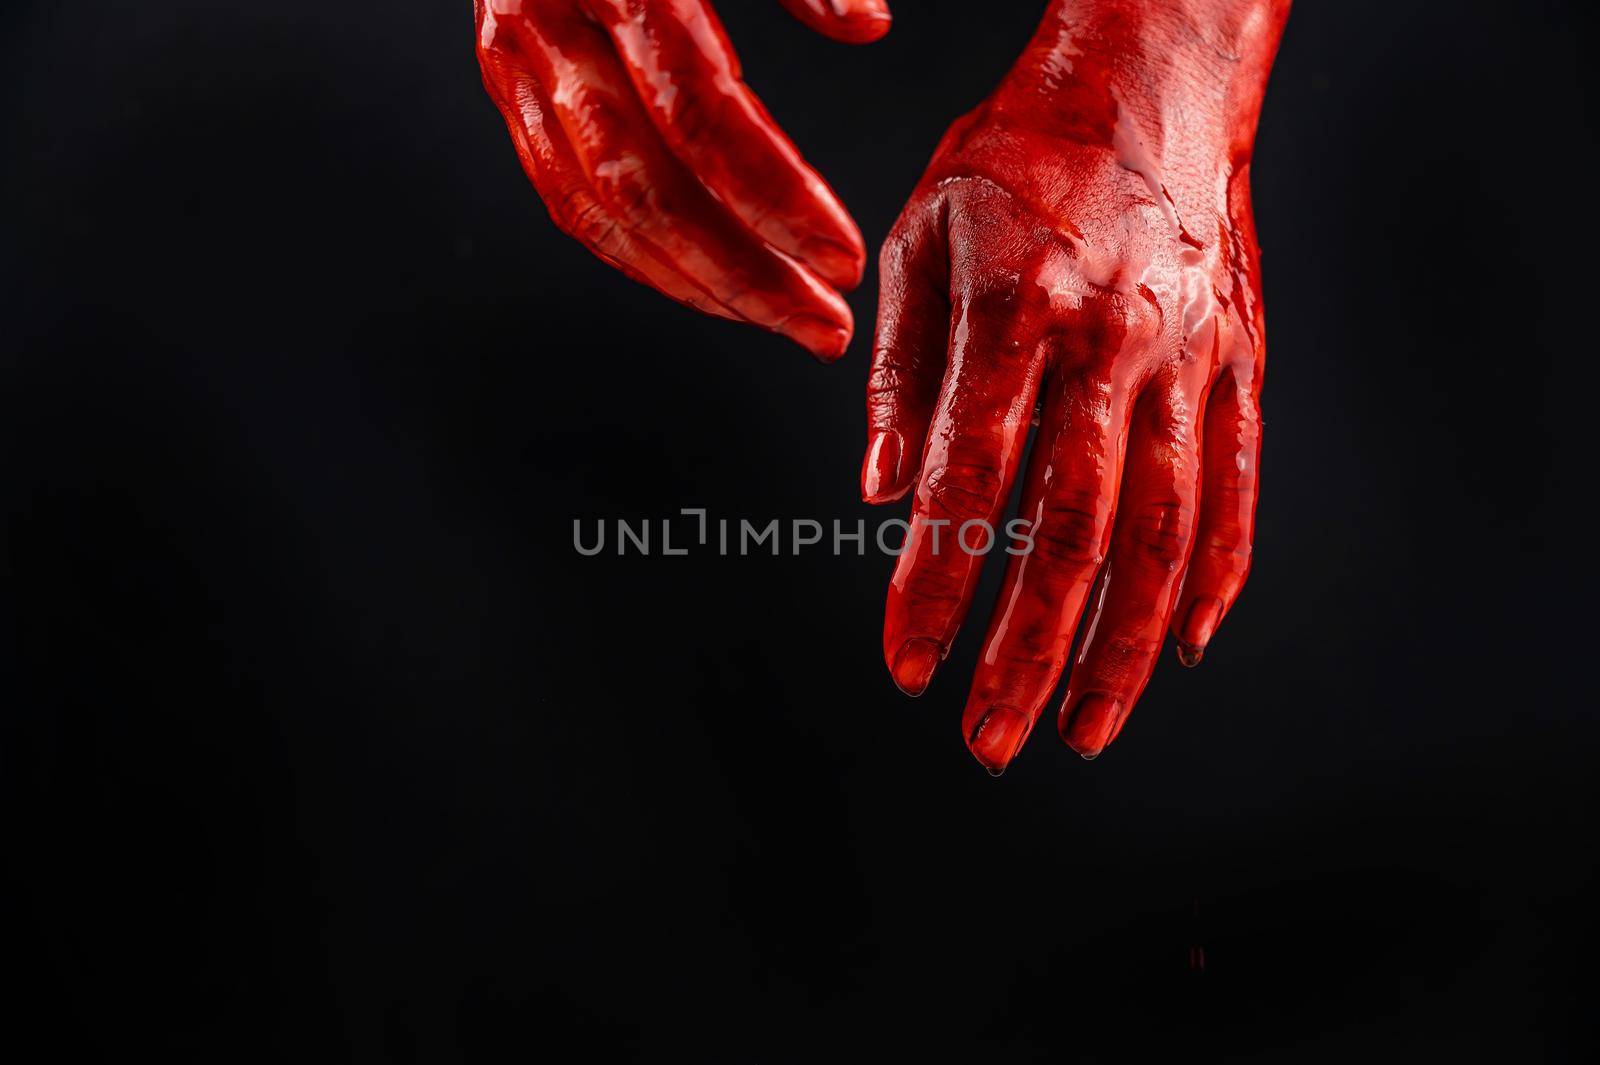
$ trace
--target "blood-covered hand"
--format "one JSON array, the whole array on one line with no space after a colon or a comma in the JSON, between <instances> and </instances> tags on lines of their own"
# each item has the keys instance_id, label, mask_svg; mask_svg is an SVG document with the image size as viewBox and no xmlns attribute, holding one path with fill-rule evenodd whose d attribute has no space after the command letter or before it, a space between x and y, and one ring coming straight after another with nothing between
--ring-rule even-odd
<instances>
[{"instance_id":1,"label":"blood-covered hand","mask_svg":"<svg viewBox=\"0 0 1600 1065\"><path fill-rule=\"evenodd\" d=\"M1250 203L1249 164L1260 104L1290 0L1055 0L1024 55L992 97L951 129L883 249L879 322L868 398L870 430L862 493L871 502L888 502L915 488L912 528L888 593L884 650L894 678L910 695L924 691L971 604L986 533L965 523L985 522L1012 551L962 721L968 746L981 763L998 773L1013 759L1063 674L1086 603L1096 603L1059 714L1059 733L1083 757L1095 757L1117 736L1148 680L1170 626L1185 664L1194 665L1241 590L1251 558L1264 348L1258 253ZM1039 427L1025 470L1020 515L1028 531L1009 539L999 525L1034 421Z\"/></svg>"},{"instance_id":2,"label":"blood-covered hand","mask_svg":"<svg viewBox=\"0 0 1600 1065\"><path fill-rule=\"evenodd\" d=\"M824 360L842 355L853 331L850 310L838 293L859 284L865 260L864 243L850 215L743 83L738 60L707 0L475 0L477 51L486 88L502 113L524 167L558 226L623 273L705 313L756 324L790 337ZM890 25L885 0L783 0L786 7L808 25L839 40L862 42L880 38Z\"/></svg>"}]
</instances>

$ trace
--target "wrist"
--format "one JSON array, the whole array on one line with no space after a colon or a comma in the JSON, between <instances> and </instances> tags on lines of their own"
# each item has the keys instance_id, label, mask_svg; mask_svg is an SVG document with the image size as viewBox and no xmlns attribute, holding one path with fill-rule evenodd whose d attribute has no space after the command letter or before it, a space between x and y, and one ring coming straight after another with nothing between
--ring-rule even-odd
<instances>
[{"instance_id":1,"label":"wrist","mask_svg":"<svg viewBox=\"0 0 1600 1065\"><path fill-rule=\"evenodd\" d=\"M1053 0L1037 33L986 108L994 119L1033 131L1089 144L1137 141L1155 162L1171 169L1202 165L1210 158L1232 170L1247 164L1270 68L1291 0Z\"/></svg>"}]
</instances>

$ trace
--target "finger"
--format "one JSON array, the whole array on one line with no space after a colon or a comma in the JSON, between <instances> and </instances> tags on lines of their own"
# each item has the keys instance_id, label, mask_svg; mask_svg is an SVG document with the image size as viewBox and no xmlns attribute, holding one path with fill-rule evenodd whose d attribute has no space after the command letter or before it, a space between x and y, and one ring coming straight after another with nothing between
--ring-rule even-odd
<instances>
[{"instance_id":1,"label":"finger","mask_svg":"<svg viewBox=\"0 0 1600 1065\"><path fill-rule=\"evenodd\" d=\"M498 53L501 65L528 73L542 88L595 198L622 231L646 255L672 268L700 291L744 319L792 338L826 361L839 357L848 343L852 324L849 309L840 296L798 263L756 239L674 158L653 128L603 30L573 10L544 1L525 4L521 13L486 19L479 47Z\"/></svg>"},{"instance_id":2,"label":"finger","mask_svg":"<svg viewBox=\"0 0 1600 1065\"><path fill-rule=\"evenodd\" d=\"M1174 374L1148 385L1133 411L1124 476L1117 505L1111 549L1098 608L1070 677L1059 721L1059 730L1066 743L1086 759L1096 757L1114 738L1145 687L1156 662L1175 601L1177 587L1193 541L1198 488L1198 450L1193 414L1183 386Z\"/></svg>"},{"instance_id":3,"label":"finger","mask_svg":"<svg viewBox=\"0 0 1600 1065\"><path fill-rule=\"evenodd\" d=\"M886 607L884 650L893 678L906 694L920 695L949 648L969 606L982 563L986 531L993 536L1016 473L1036 402L1043 361L1039 349L1040 323L1047 301L1043 290L1014 274L994 273L968 262L960 270L967 279L954 285L950 361L933 418L906 543L897 564ZM991 236L1004 225L992 219L971 222ZM980 246L955 235L957 244Z\"/></svg>"},{"instance_id":4,"label":"finger","mask_svg":"<svg viewBox=\"0 0 1600 1065\"><path fill-rule=\"evenodd\" d=\"M871 43L885 36L891 27L891 15L885 0L780 0L784 7L799 20L814 30L838 41L853 44Z\"/></svg>"},{"instance_id":5,"label":"finger","mask_svg":"<svg viewBox=\"0 0 1600 1065\"><path fill-rule=\"evenodd\" d=\"M1196 543L1172 625L1178 656L1186 667L1198 665L1220 622L1236 601L1247 578L1251 564L1258 482L1257 474L1262 426L1256 394L1259 371L1249 363L1224 368L1210 395L1205 414L1201 499Z\"/></svg>"},{"instance_id":6,"label":"finger","mask_svg":"<svg viewBox=\"0 0 1600 1065\"><path fill-rule=\"evenodd\" d=\"M509 67L497 52L480 49L479 56L486 89L505 120L519 159L558 228L586 245L597 256L626 275L705 313L736 319L741 317L636 242L595 197L559 122L555 121L543 90L528 73Z\"/></svg>"},{"instance_id":7,"label":"finger","mask_svg":"<svg viewBox=\"0 0 1600 1065\"><path fill-rule=\"evenodd\" d=\"M768 243L806 264L828 283L847 290L859 284L865 264L865 245L855 223L822 178L812 169L743 81L738 60L714 12L701 0L584 0L585 6L606 26L644 107L671 150L742 222Z\"/></svg>"},{"instance_id":8,"label":"finger","mask_svg":"<svg viewBox=\"0 0 1600 1065\"><path fill-rule=\"evenodd\" d=\"M1115 493L1121 477L1125 399L1110 381L1073 372L1047 382L1045 409L1026 475L1019 518L1028 523L1027 539L1011 557L963 715L963 733L974 756L995 775L1003 771L1020 750L1058 683L1093 583L1107 552Z\"/></svg>"},{"instance_id":9,"label":"finger","mask_svg":"<svg viewBox=\"0 0 1600 1065\"><path fill-rule=\"evenodd\" d=\"M931 416L944 373L950 334L950 289L945 200L940 196L914 199L888 236L880 257L880 299L872 365L867 390L869 438L861 476L862 497L866 502L880 504L901 498L915 482Z\"/></svg>"}]
</instances>

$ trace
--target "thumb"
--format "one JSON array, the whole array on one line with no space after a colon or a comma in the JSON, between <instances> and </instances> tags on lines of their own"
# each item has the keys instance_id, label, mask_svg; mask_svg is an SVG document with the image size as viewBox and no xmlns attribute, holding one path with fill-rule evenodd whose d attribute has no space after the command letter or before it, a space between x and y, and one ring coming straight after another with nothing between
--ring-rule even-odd
<instances>
[{"instance_id":1,"label":"thumb","mask_svg":"<svg viewBox=\"0 0 1600 1065\"><path fill-rule=\"evenodd\" d=\"M853 44L866 44L882 38L891 27L891 17L886 0L780 0L784 7L799 20L814 30L836 40Z\"/></svg>"}]
</instances>

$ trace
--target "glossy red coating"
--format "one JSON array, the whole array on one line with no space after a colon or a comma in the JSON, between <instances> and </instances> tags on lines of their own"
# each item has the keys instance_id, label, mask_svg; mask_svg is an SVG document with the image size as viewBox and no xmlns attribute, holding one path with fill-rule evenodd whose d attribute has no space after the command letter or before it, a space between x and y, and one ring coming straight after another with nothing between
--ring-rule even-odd
<instances>
[{"instance_id":1,"label":"glossy red coating","mask_svg":"<svg viewBox=\"0 0 1600 1065\"><path fill-rule=\"evenodd\" d=\"M1185 664L1195 664L1238 595L1249 570L1256 499L1264 336L1259 256L1250 200L1250 160L1259 111L1290 0L1054 0L1027 50L991 97L951 128L882 250L879 318L868 395L870 437L861 480L865 499L886 503L914 489L913 526L888 594L883 649L895 681L911 695L924 690L968 611L983 558L952 549L950 530L977 519L997 528L1016 476L1024 476L1021 517L1032 523L1032 547L1010 558L963 717L963 733L974 756L996 774L1014 758L1059 682L1086 607L1094 603L1057 720L1062 739L1088 759L1116 739L1151 675L1169 627ZM1038 418L1038 437L1024 465L1028 429Z\"/></svg>"},{"instance_id":2,"label":"glossy red coating","mask_svg":"<svg viewBox=\"0 0 1600 1065\"><path fill-rule=\"evenodd\" d=\"M883 37L891 27L891 15L885 0L779 0L783 5L801 21L815 30L837 40L855 44L870 43Z\"/></svg>"},{"instance_id":3,"label":"glossy red coating","mask_svg":"<svg viewBox=\"0 0 1600 1065\"><path fill-rule=\"evenodd\" d=\"M860 283L866 246L847 211L744 84L738 60L713 10L705 0L475 0L477 51L486 89L504 117L521 161L557 225L625 274L705 313L749 322L788 336L827 361L842 355L854 329L850 309L838 293ZM887 10L875 0L787 0L785 6L812 26L840 40L873 40L888 28Z\"/></svg>"}]
</instances>

